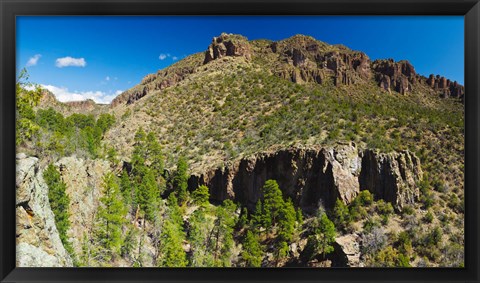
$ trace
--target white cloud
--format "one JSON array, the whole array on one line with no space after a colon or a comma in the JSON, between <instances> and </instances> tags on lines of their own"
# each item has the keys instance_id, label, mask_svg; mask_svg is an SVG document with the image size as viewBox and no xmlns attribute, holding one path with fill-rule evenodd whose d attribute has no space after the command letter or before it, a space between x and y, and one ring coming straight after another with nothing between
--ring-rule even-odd
<instances>
[{"instance_id":1,"label":"white cloud","mask_svg":"<svg viewBox=\"0 0 480 283\"><path fill-rule=\"evenodd\" d=\"M167 59L165 58L171 57L171 54L169 53L162 53L159 55L159 59L162 60Z\"/></svg>"},{"instance_id":2,"label":"white cloud","mask_svg":"<svg viewBox=\"0 0 480 283\"><path fill-rule=\"evenodd\" d=\"M172 59L173 60L175 61L179 59L178 58L177 56L173 56Z\"/></svg>"},{"instance_id":3,"label":"white cloud","mask_svg":"<svg viewBox=\"0 0 480 283\"><path fill-rule=\"evenodd\" d=\"M105 79L106 81L110 81L110 77L108 75Z\"/></svg>"},{"instance_id":4,"label":"white cloud","mask_svg":"<svg viewBox=\"0 0 480 283\"><path fill-rule=\"evenodd\" d=\"M71 66L78 67L84 67L86 66L86 62L84 58L75 58L68 56L67 57L59 58L56 59L56 66L60 68Z\"/></svg>"},{"instance_id":5,"label":"white cloud","mask_svg":"<svg viewBox=\"0 0 480 283\"><path fill-rule=\"evenodd\" d=\"M58 100L62 102L75 101L83 101L88 99L92 99L97 103L106 104L110 103L118 94L117 93L123 91L118 90L114 93L108 93L100 91L82 91L84 92L75 91L71 92L65 87L59 87L51 85L40 85L44 88L48 90L53 93Z\"/></svg>"},{"instance_id":6,"label":"white cloud","mask_svg":"<svg viewBox=\"0 0 480 283\"><path fill-rule=\"evenodd\" d=\"M40 54L35 54L33 57L29 58L29 59L26 65L27 67L32 66L38 65L37 64L42 55Z\"/></svg>"},{"instance_id":7,"label":"white cloud","mask_svg":"<svg viewBox=\"0 0 480 283\"><path fill-rule=\"evenodd\" d=\"M115 92L115 96L116 94L117 96L121 94L122 92L123 94L123 90L118 90Z\"/></svg>"}]
</instances>

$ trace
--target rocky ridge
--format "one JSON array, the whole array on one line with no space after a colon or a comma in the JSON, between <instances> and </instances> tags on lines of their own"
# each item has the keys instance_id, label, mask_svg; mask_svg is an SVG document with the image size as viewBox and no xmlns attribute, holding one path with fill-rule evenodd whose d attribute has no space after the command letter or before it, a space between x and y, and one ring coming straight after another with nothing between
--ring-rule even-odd
<instances>
[{"instance_id":1,"label":"rocky ridge","mask_svg":"<svg viewBox=\"0 0 480 283\"><path fill-rule=\"evenodd\" d=\"M57 229L55 223L55 219L49 203L48 194L48 187L43 178L43 172L39 166L39 160L34 157L28 157L20 152L17 156L16 179L16 217L17 267L66 267L73 266L72 260L70 256L66 251L62 243Z\"/></svg>"},{"instance_id":2,"label":"rocky ridge","mask_svg":"<svg viewBox=\"0 0 480 283\"><path fill-rule=\"evenodd\" d=\"M348 204L356 197L361 190L368 190L374 194L377 199L383 199L393 204L396 209L401 210L406 204L412 204L419 195L416 183L422 178L423 174L419 160L415 155L407 151L397 152L386 154L368 150L361 150L353 143L348 143L329 148L293 148L257 154L231 163L223 168L218 168L202 174L192 175L189 180L189 189L193 190L200 185L205 185L210 188L211 199L218 202L228 199L234 199L254 210L255 203L261 198L261 188L267 179L275 179L285 195L289 197L305 211L312 211L317 209L320 200L327 209L332 209L337 198Z\"/></svg>"},{"instance_id":3,"label":"rocky ridge","mask_svg":"<svg viewBox=\"0 0 480 283\"><path fill-rule=\"evenodd\" d=\"M451 97L463 99L465 91L463 86L438 75L431 75L427 78L416 73L414 67L406 60L396 62L392 59L371 61L365 53L353 50L341 45L330 45L315 39L309 36L297 35L287 39L274 42L268 41L251 41L240 35L223 33L219 36L213 38L212 42L204 53L197 53L165 69L146 76L139 85L123 93L113 100L111 106L115 107L121 104L131 104L152 92L161 90L175 85L197 71L201 66L226 57L242 57L249 61L255 61L255 58L270 58L273 60L263 67L271 68L271 72L285 79L298 83L314 83L323 84L331 80L335 86L362 84L368 83L372 81L385 91L399 93L403 95L418 90L426 91L444 97Z\"/></svg>"}]
</instances>

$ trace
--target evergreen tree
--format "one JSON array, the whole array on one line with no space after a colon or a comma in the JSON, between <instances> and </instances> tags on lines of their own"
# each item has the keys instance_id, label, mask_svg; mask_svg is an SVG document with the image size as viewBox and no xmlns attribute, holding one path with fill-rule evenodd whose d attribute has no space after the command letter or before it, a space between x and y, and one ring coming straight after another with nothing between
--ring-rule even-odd
<instances>
[{"instance_id":1,"label":"evergreen tree","mask_svg":"<svg viewBox=\"0 0 480 283\"><path fill-rule=\"evenodd\" d=\"M282 194L277 182L274 180L267 180L264 185L262 189L264 197L262 212L263 212L262 220L264 227L268 230L272 230L273 226L277 224L280 213L284 205Z\"/></svg>"},{"instance_id":2,"label":"evergreen tree","mask_svg":"<svg viewBox=\"0 0 480 283\"><path fill-rule=\"evenodd\" d=\"M337 228L344 230L348 227L351 221L351 219L348 207L339 199L337 199L335 205L333 212L333 220Z\"/></svg>"},{"instance_id":3,"label":"evergreen tree","mask_svg":"<svg viewBox=\"0 0 480 283\"><path fill-rule=\"evenodd\" d=\"M243 247L241 255L245 266L248 267L260 267L263 259L263 252L262 247L258 239L258 237L249 230L247 233L242 245Z\"/></svg>"},{"instance_id":4,"label":"evergreen tree","mask_svg":"<svg viewBox=\"0 0 480 283\"><path fill-rule=\"evenodd\" d=\"M167 200L167 218L164 223L161 235L159 254L160 258L157 262L159 266L172 267L184 267L188 264L185 251L183 250L182 243L185 238L185 234L183 230L183 221L176 197L171 193Z\"/></svg>"},{"instance_id":5,"label":"evergreen tree","mask_svg":"<svg viewBox=\"0 0 480 283\"><path fill-rule=\"evenodd\" d=\"M202 206L207 206L209 203L209 198L210 196L208 187L204 185L200 185L193 193L193 199L195 203L196 204Z\"/></svg>"},{"instance_id":6,"label":"evergreen tree","mask_svg":"<svg viewBox=\"0 0 480 283\"><path fill-rule=\"evenodd\" d=\"M126 205L132 208L134 208L134 204L132 203L133 197L133 191L132 184L130 180L130 178L126 170L123 170L121 175L120 182L120 188L123 198L124 201Z\"/></svg>"},{"instance_id":7,"label":"evergreen tree","mask_svg":"<svg viewBox=\"0 0 480 283\"><path fill-rule=\"evenodd\" d=\"M138 185L137 198L137 202L141 209L145 214L145 218L150 221L153 220L155 212L158 210L158 206L160 195L153 171L146 167L144 169L144 176L141 183Z\"/></svg>"},{"instance_id":8,"label":"evergreen tree","mask_svg":"<svg viewBox=\"0 0 480 283\"><path fill-rule=\"evenodd\" d=\"M183 267L187 266L187 260L185 251L183 250L182 243L184 237L180 231L178 226L171 220L167 220L163 228L161 239L161 259L157 262L159 262L159 266L166 267Z\"/></svg>"},{"instance_id":9,"label":"evergreen tree","mask_svg":"<svg viewBox=\"0 0 480 283\"><path fill-rule=\"evenodd\" d=\"M96 228L95 235L97 247L96 257L99 262L106 265L113 260L115 256L119 255L122 242L122 227L125 222L126 211L115 175L112 173L107 173L103 179L103 195L100 199L100 205L98 209Z\"/></svg>"},{"instance_id":10,"label":"evergreen tree","mask_svg":"<svg viewBox=\"0 0 480 283\"><path fill-rule=\"evenodd\" d=\"M51 208L55 218L55 224L60 236L62 243L69 254L73 256L73 248L68 238L67 233L70 227L69 215L69 209L70 201L68 196L66 193L66 185L61 179L60 173L57 170L53 164L49 164L43 174L44 179L49 189L48 193L49 201Z\"/></svg>"},{"instance_id":11,"label":"evergreen tree","mask_svg":"<svg viewBox=\"0 0 480 283\"><path fill-rule=\"evenodd\" d=\"M163 174L164 166L164 158L161 147L158 141L153 132L149 132L146 137L146 144L148 160L150 164L150 168L155 171L154 172L156 176L159 176Z\"/></svg>"},{"instance_id":12,"label":"evergreen tree","mask_svg":"<svg viewBox=\"0 0 480 283\"><path fill-rule=\"evenodd\" d=\"M322 254L323 258L327 254L333 252L334 248L332 244L335 242L335 237L336 235L334 223L329 219L325 213L322 213L318 218L318 216L314 219L313 224L313 235L312 239L314 243L314 247L316 252Z\"/></svg>"},{"instance_id":13,"label":"evergreen tree","mask_svg":"<svg viewBox=\"0 0 480 283\"><path fill-rule=\"evenodd\" d=\"M188 194L187 195L188 181L188 173L187 175L188 166L186 161L184 157L180 157L177 163L177 169L174 176L173 181L173 185L175 193L176 192L179 203L179 204L183 204L186 202Z\"/></svg>"},{"instance_id":14,"label":"evergreen tree","mask_svg":"<svg viewBox=\"0 0 480 283\"><path fill-rule=\"evenodd\" d=\"M292 239L295 230L296 214L293 204L289 198L284 204L279 212L279 223L277 239L281 242L290 242Z\"/></svg>"},{"instance_id":15,"label":"evergreen tree","mask_svg":"<svg viewBox=\"0 0 480 283\"><path fill-rule=\"evenodd\" d=\"M233 232L236 222L235 215L236 205L230 200L225 200L222 205L218 207L216 213L217 217L215 221L215 226L213 230L214 244L213 248L214 266L229 267L231 264L232 249L234 244L233 236Z\"/></svg>"},{"instance_id":16,"label":"evergreen tree","mask_svg":"<svg viewBox=\"0 0 480 283\"><path fill-rule=\"evenodd\" d=\"M212 244L210 240L210 232L211 228L205 214L205 209L199 208L192 213L189 222L190 226L188 236L188 240L191 245L192 250L192 254L190 262L192 267L208 267L213 266L213 255L211 252L211 248Z\"/></svg>"}]
</instances>

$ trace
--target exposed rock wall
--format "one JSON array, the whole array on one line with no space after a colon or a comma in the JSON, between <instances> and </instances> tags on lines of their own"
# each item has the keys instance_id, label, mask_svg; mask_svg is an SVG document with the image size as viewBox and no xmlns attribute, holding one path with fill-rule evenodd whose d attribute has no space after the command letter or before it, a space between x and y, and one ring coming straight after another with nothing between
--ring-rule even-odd
<instances>
[{"instance_id":1,"label":"exposed rock wall","mask_svg":"<svg viewBox=\"0 0 480 283\"><path fill-rule=\"evenodd\" d=\"M62 158L54 164L59 171L62 179L66 186L66 192L70 199L70 207L69 207L71 227L67 233L76 253L81 254L81 243L84 233L92 229L94 217L98 207L102 189L102 179L104 175L111 170L108 161L102 160L85 160L73 156Z\"/></svg>"},{"instance_id":2,"label":"exposed rock wall","mask_svg":"<svg viewBox=\"0 0 480 283\"><path fill-rule=\"evenodd\" d=\"M219 168L200 175L192 175L189 180L189 189L193 190L200 185L208 185L212 201L222 201L226 199L235 199L253 210L256 201L262 197L261 189L267 179L273 179L277 181L284 194L289 197L305 211L315 209L320 200L326 208L332 208L337 198L348 204L356 197L361 190L370 190L376 197L391 202L397 209L401 209L405 204L413 202L418 195L418 189L415 184L423 175L418 158L408 151L398 153L382 154L376 153L370 150L360 150L352 143L339 145L331 148L311 148L307 149L293 148L259 154L233 163L223 168Z\"/></svg>"},{"instance_id":3,"label":"exposed rock wall","mask_svg":"<svg viewBox=\"0 0 480 283\"><path fill-rule=\"evenodd\" d=\"M17 155L16 178L16 227L17 257L16 259L18 267L67 267L73 265L72 260L66 251L62 243L57 229L55 224L54 215L51 209L48 197L48 187L43 178L43 172L39 167L39 162L37 158L33 157L29 157L21 153Z\"/></svg>"}]
</instances>

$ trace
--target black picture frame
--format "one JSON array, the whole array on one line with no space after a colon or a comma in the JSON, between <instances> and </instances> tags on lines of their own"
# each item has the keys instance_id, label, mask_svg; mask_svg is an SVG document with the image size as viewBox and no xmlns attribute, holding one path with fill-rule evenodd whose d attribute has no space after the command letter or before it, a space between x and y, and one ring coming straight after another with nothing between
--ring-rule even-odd
<instances>
[{"instance_id":1,"label":"black picture frame","mask_svg":"<svg viewBox=\"0 0 480 283\"><path fill-rule=\"evenodd\" d=\"M74 0L70 1L48 0L0 0L1 30L0 52L1 56L0 81L0 122L1 128L0 151L0 282L179 282L186 281L209 282L237 281L244 282L372 282L479 282L480 275L478 233L480 222L478 205L480 201L478 191L480 171L479 138L480 105L478 100L480 76L480 5L479 0L302 0L235 0L231 1L211 0ZM243 268L224 269L198 268L15 268L15 94L15 16L20 15L279 15L465 15L465 198L465 268L436 268L390 269L368 268L343 269L287 268L263 268L259 269Z\"/></svg>"}]
</instances>

